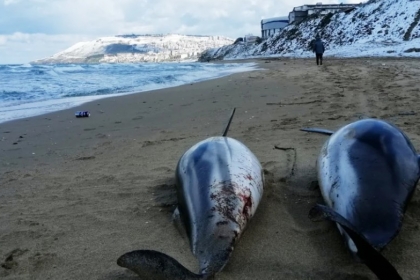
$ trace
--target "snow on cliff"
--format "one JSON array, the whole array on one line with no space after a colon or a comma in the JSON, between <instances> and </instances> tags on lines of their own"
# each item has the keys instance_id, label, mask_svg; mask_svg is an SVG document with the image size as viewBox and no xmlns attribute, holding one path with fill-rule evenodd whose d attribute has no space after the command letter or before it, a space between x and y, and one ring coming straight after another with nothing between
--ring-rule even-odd
<instances>
[{"instance_id":1,"label":"snow on cliff","mask_svg":"<svg viewBox=\"0 0 420 280\"><path fill-rule=\"evenodd\" d=\"M377 56L420 56L420 0L371 0L351 11L320 16L314 15L299 23L290 25L279 33L258 44L249 45L241 43L208 50L201 56L199 60L218 59L235 59L252 57L283 56L304 57L313 56L309 45L318 33L326 45L325 55L344 57Z\"/></svg>"},{"instance_id":2,"label":"snow on cliff","mask_svg":"<svg viewBox=\"0 0 420 280\"><path fill-rule=\"evenodd\" d=\"M71 47L48 58L37 60L32 63L65 63L114 62L154 62L173 61L196 60L205 49L216 48L233 43L232 39L220 36L195 36L171 34L169 35L122 35L100 38L94 41L84 42L77 43Z\"/></svg>"}]
</instances>

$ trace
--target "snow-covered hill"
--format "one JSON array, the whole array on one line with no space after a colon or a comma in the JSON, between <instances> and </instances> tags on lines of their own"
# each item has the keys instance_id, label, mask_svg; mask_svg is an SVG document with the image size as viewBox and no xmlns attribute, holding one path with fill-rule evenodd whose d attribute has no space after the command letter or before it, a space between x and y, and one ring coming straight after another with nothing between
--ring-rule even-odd
<instances>
[{"instance_id":1,"label":"snow-covered hill","mask_svg":"<svg viewBox=\"0 0 420 280\"><path fill-rule=\"evenodd\" d=\"M241 43L208 50L201 56L199 60L218 59L233 59L263 56L285 56L304 57L313 56L309 46L312 41L318 33L326 44L326 55L345 57L368 56L420 56L420 0L371 0L349 12L343 12L321 16L313 16L298 24L290 25L280 32L259 44L249 45Z\"/></svg>"},{"instance_id":2,"label":"snow-covered hill","mask_svg":"<svg viewBox=\"0 0 420 280\"><path fill-rule=\"evenodd\" d=\"M32 63L71 63L112 62L154 62L173 61L196 60L203 51L210 48L216 48L233 43L233 39L219 36L195 36L171 34L169 35L122 35L111 37L100 38L94 41L84 42L77 43L71 47L48 58L37 60Z\"/></svg>"}]
</instances>

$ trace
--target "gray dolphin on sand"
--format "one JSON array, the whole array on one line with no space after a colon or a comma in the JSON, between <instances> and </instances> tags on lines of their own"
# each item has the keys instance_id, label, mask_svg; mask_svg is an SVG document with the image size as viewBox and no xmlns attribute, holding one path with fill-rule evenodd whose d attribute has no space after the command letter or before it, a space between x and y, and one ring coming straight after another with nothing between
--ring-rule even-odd
<instances>
[{"instance_id":1,"label":"gray dolphin on sand","mask_svg":"<svg viewBox=\"0 0 420 280\"><path fill-rule=\"evenodd\" d=\"M311 219L325 218L335 222L350 251L356 259L364 263L376 274L379 279L402 279L395 269L379 252L399 233L406 208L414 192L420 175L419 156L408 138L400 129L385 121L374 119L366 119L351 123L334 132L316 128L306 128L302 131L315 132L331 135L322 148L317 161L317 170L319 183L322 196L327 206L317 205L311 210L309 215Z\"/></svg>"},{"instance_id":2,"label":"gray dolphin on sand","mask_svg":"<svg viewBox=\"0 0 420 280\"><path fill-rule=\"evenodd\" d=\"M209 279L216 273L222 270L228 261L236 243L245 229L250 219L255 213L262 196L264 177L261 164L252 152L242 143L226 136L235 111L234 109L222 136L208 138L194 145L183 154L178 163L176 171L176 182L178 202L178 207L175 211L174 216L179 218L185 227L190 243L191 250L198 260L200 269L198 274L191 272L170 256L156 251L148 250L139 250L123 254L116 263L135 272L144 279Z\"/></svg>"}]
</instances>

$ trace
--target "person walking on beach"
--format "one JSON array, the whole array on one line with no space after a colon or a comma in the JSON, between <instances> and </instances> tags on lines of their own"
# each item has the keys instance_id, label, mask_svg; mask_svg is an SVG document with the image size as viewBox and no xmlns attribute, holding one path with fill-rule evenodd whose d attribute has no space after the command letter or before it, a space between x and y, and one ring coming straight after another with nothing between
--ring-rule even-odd
<instances>
[{"instance_id":1,"label":"person walking on beach","mask_svg":"<svg viewBox=\"0 0 420 280\"><path fill-rule=\"evenodd\" d=\"M317 65L322 65L323 61L323 54L325 50L324 44L319 36L317 36L315 41L313 44L313 51L316 55L316 61Z\"/></svg>"}]
</instances>

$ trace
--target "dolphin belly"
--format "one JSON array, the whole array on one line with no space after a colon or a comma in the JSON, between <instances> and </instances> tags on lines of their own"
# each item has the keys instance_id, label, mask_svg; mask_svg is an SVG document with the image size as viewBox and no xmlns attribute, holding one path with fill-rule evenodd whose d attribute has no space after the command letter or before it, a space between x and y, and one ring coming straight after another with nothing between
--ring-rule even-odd
<instances>
[{"instance_id":1,"label":"dolphin belly","mask_svg":"<svg viewBox=\"0 0 420 280\"><path fill-rule=\"evenodd\" d=\"M261 165L253 153L242 143L232 138L226 137L212 137L198 143L185 152L178 164L176 174L178 202L179 211L189 236L191 251L199 258L201 273L208 273L220 271L226 263L234 247L235 242L242 234L248 222L254 214L261 199L263 190L263 174Z\"/></svg>"},{"instance_id":2,"label":"dolphin belly","mask_svg":"<svg viewBox=\"0 0 420 280\"><path fill-rule=\"evenodd\" d=\"M406 136L394 126L383 121L377 120L362 120L345 126L333 134L323 147L317 162L318 170L318 176L322 195L327 205L346 219L377 249L382 249L399 233L405 208L413 193L419 178L419 170L417 153ZM353 247L353 243L348 246Z\"/></svg>"},{"instance_id":3,"label":"dolphin belly","mask_svg":"<svg viewBox=\"0 0 420 280\"><path fill-rule=\"evenodd\" d=\"M200 270L198 274L191 271L170 256L154 250L137 250L126 253L116 260L118 265L130 269L136 273L143 279L163 279L167 280L178 279L210 279L226 265L237 241L245 229L248 222L255 213L262 196L264 179L263 171L261 165L253 153L242 143L226 136L236 109L234 108L221 137L212 137L195 144L183 154L178 162L175 174L178 204L173 216L178 225L184 224L189 240L192 251L199 261Z\"/></svg>"}]
</instances>

